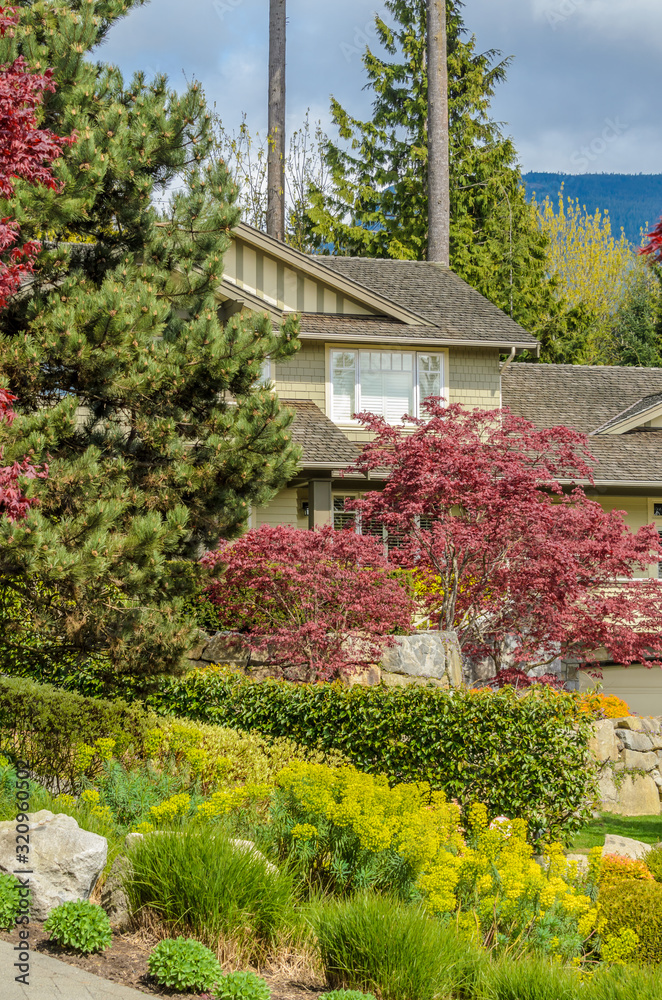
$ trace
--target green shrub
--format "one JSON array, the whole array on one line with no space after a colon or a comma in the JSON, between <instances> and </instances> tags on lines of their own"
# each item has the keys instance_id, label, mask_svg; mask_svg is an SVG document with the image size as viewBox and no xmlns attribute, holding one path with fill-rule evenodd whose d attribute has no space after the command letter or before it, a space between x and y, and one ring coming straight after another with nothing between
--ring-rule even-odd
<instances>
[{"instance_id":1,"label":"green shrub","mask_svg":"<svg viewBox=\"0 0 662 1000\"><path fill-rule=\"evenodd\" d=\"M636 959L646 963L658 963L662 961L662 885L653 881L643 881L627 880L612 885L600 891L598 898L598 912L597 929L604 943L618 937L625 930L633 931L639 938Z\"/></svg>"},{"instance_id":2,"label":"green shrub","mask_svg":"<svg viewBox=\"0 0 662 1000\"><path fill-rule=\"evenodd\" d=\"M148 703L158 712L175 714L248 731L256 730L268 737L286 737L301 745L324 751L338 750L359 769L368 773L386 773L392 782L424 780L462 802L482 801L492 814L523 817L535 837L567 837L582 826L590 814L589 802L596 774L587 749L592 724L576 696L534 687L521 697L509 688L496 692L447 691L427 687L385 688L343 687L337 684L295 685L272 681L258 683L221 672L195 671L182 679L166 679Z\"/></svg>"},{"instance_id":3,"label":"green shrub","mask_svg":"<svg viewBox=\"0 0 662 1000\"><path fill-rule=\"evenodd\" d=\"M174 989L180 992L198 992L211 990L222 976L220 964L210 949L198 941L179 937L175 939L167 939L158 943L151 952L148 961L148 969L159 985Z\"/></svg>"},{"instance_id":4,"label":"green shrub","mask_svg":"<svg viewBox=\"0 0 662 1000\"><path fill-rule=\"evenodd\" d=\"M313 911L312 920L318 940L321 959L328 981L332 986L376 994L384 1000L432 1000L436 997L462 995L473 996L471 991L483 976L487 958L470 944L416 908L385 897L365 894L340 902L323 902Z\"/></svg>"},{"instance_id":5,"label":"green shrub","mask_svg":"<svg viewBox=\"0 0 662 1000\"><path fill-rule=\"evenodd\" d=\"M251 972L237 971L223 976L219 982L214 996L220 1000L270 1000L271 993L266 981L261 977Z\"/></svg>"},{"instance_id":6,"label":"green shrub","mask_svg":"<svg viewBox=\"0 0 662 1000\"><path fill-rule=\"evenodd\" d=\"M142 707L123 702L89 698L28 680L15 678L0 678L0 752L10 758L30 761L32 771L55 782L57 788L79 786L81 774L94 775L100 771L110 748L117 757L133 747L140 752L148 732L155 726L154 717Z\"/></svg>"},{"instance_id":7,"label":"green shrub","mask_svg":"<svg viewBox=\"0 0 662 1000\"><path fill-rule=\"evenodd\" d=\"M294 921L293 878L287 872L274 870L255 852L238 849L217 825L209 823L203 827L185 823L179 831L148 835L131 850L132 872L126 886L133 912L149 909L168 927L184 929L215 949L224 941L248 961L261 958L286 934Z\"/></svg>"},{"instance_id":8,"label":"green shrub","mask_svg":"<svg viewBox=\"0 0 662 1000\"><path fill-rule=\"evenodd\" d=\"M334 990L318 997L318 1000L376 1000L373 994L367 994L356 991L346 990Z\"/></svg>"},{"instance_id":9,"label":"green shrub","mask_svg":"<svg viewBox=\"0 0 662 1000\"><path fill-rule=\"evenodd\" d=\"M66 901L51 911L44 924L44 929L52 940L64 947L69 947L84 953L103 951L112 943L112 933L108 917L102 908L87 901Z\"/></svg>"},{"instance_id":10,"label":"green shrub","mask_svg":"<svg viewBox=\"0 0 662 1000\"><path fill-rule=\"evenodd\" d=\"M16 877L10 874L0 875L0 930L8 931L13 929L20 911L20 886Z\"/></svg>"},{"instance_id":11,"label":"green shrub","mask_svg":"<svg viewBox=\"0 0 662 1000\"><path fill-rule=\"evenodd\" d=\"M658 844L649 851L645 857L645 863L657 883L662 883L662 845Z\"/></svg>"}]
</instances>

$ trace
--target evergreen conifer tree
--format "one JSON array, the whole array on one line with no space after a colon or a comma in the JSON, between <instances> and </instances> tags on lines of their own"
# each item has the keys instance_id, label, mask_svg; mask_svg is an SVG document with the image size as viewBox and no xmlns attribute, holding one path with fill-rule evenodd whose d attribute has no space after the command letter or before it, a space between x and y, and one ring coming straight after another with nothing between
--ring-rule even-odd
<instances>
[{"instance_id":1,"label":"evergreen conifer tree","mask_svg":"<svg viewBox=\"0 0 662 1000\"><path fill-rule=\"evenodd\" d=\"M61 136L78 136L54 167L62 192L17 183L11 208L24 238L44 241L33 282L12 299L0 318L0 370L3 384L19 397L11 453L49 464L49 478L32 481L25 492L39 502L25 522L0 523L0 573L14 624L5 630L5 656L11 658L22 641L21 622L79 666L97 654L112 678L124 674L146 679L178 667L192 631L183 609L199 584L198 554L241 530L251 506L265 503L293 472L298 457L288 431L292 416L260 382L264 359L288 357L297 349L296 325L290 320L275 332L267 315L235 314L222 323L215 294L232 228L237 222L236 187L223 162L211 162L211 118L197 85L177 96L161 76L149 82L139 73L127 84L117 69L86 58L114 22L144 0L18 0L21 17L14 39L4 39L3 63L23 54L31 68L54 68L55 92L45 96L41 124Z\"/></svg>"},{"instance_id":2,"label":"evergreen conifer tree","mask_svg":"<svg viewBox=\"0 0 662 1000\"><path fill-rule=\"evenodd\" d=\"M331 243L336 254L425 260L427 247L427 127L426 0L385 0L393 25L376 16L377 35L387 54L383 59L367 48L363 61L374 96L372 121L359 121L332 98L331 113L342 143L328 145L327 156L334 183L331 195L315 193L308 217L320 248ZM447 0L451 213L451 266L462 278L534 333L557 312L545 274L545 240L525 195L514 146L490 117L490 100L497 84L503 80L510 60L497 61L498 51L477 52L474 38L465 39L460 0Z\"/></svg>"}]
</instances>

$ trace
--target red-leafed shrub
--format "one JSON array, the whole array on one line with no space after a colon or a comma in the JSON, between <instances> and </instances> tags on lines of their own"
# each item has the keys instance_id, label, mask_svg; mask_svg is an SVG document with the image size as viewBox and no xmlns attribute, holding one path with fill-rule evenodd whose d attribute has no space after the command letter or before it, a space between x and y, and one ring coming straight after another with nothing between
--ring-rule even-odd
<instances>
[{"instance_id":1,"label":"red-leafed shrub","mask_svg":"<svg viewBox=\"0 0 662 1000\"><path fill-rule=\"evenodd\" d=\"M634 580L634 572L660 560L662 549L652 524L631 533L620 511L606 511L576 483L592 481L592 458L587 437L563 426L541 429L505 410L470 410L432 398L424 402L424 418L406 418L410 434L369 413L358 416L375 438L365 446L357 465L362 474L385 468L389 473L382 490L369 491L352 504L364 521L380 523L399 540L390 557L428 583L422 590L431 615L443 630L456 629L463 651L474 658L491 658L497 671L504 666L526 671L552 662L558 655L590 663L592 651L605 646L614 662L628 663L659 659L662 627L662 591L655 579Z\"/></svg>"},{"instance_id":2,"label":"red-leafed shrub","mask_svg":"<svg viewBox=\"0 0 662 1000\"><path fill-rule=\"evenodd\" d=\"M26 516L30 507L35 504L36 500L26 498L20 486L20 478L31 479L38 477L43 478L47 476L47 467L35 467L28 459L24 458L9 465L0 467L0 516L4 516L10 521L18 520ZM13 395L0 387L0 425L10 426L14 417L12 402L16 399ZM3 456L3 447L0 436L0 462ZM0 432L4 429L0 426Z\"/></svg>"},{"instance_id":3,"label":"red-leafed shrub","mask_svg":"<svg viewBox=\"0 0 662 1000\"><path fill-rule=\"evenodd\" d=\"M263 526L232 542L226 542L202 558L207 565L223 567L221 578L210 586L209 595L218 612L219 627L243 633L241 639L275 665L299 667L302 678L328 680L378 660L384 648L393 642L394 630L409 630L414 609L413 598L402 581L391 576L380 545L376 540L347 531L337 531L328 526L316 531L303 531L283 526Z\"/></svg>"}]
</instances>

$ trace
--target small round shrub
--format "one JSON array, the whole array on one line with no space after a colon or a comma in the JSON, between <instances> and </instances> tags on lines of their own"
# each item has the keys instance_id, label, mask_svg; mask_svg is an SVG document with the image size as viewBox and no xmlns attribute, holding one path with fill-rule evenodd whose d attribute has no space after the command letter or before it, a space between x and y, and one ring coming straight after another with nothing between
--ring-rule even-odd
<instances>
[{"instance_id":1,"label":"small round shrub","mask_svg":"<svg viewBox=\"0 0 662 1000\"><path fill-rule=\"evenodd\" d=\"M112 933L108 917L101 907L87 901L66 901L53 909L44 924L44 929L52 940L64 947L70 947L85 954L105 950L112 942Z\"/></svg>"},{"instance_id":2,"label":"small round shrub","mask_svg":"<svg viewBox=\"0 0 662 1000\"><path fill-rule=\"evenodd\" d=\"M8 874L0 875L0 930L8 931L13 929L20 911L20 906L19 883L15 876Z\"/></svg>"},{"instance_id":3,"label":"small round shrub","mask_svg":"<svg viewBox=\"0 0 662 1000\"><path fill-rule=\"evenodd\" d=\"M237 971L227 974L220 979L215 995L218 1000L270 1000L271 995L270 990L266 982L262 977L250 972Z\"/></svg>"},{"instance_id":4,"label":"small round shrub","mask_svg":"<svg viewBox=\"0 0 662 1000\"><path fill-rule=\"evenodd\" d=\"M620 882L633 880L652 881L653 877L648 866L648 854L646 860L634 859L621 855L607 854L602 857L599 879L599 885L600 891Z\"/></svg>"},{"instance_id":5,"label":"small round shrub","mask_svg":"<svg viewBox=\"0 0 662 1000\"><path fill-rule=\"evenodd\" d=\"M598 898L598 915L596 926L602 940L607 941L620 936L627 929L634 931L638 937L637 960L646 963L658 963L662 961L662 885L654 881L622 880L600 891Z\"/></svg>"},{"instance_id":6,"label":"small round shrub","mask_svg":"<svg viewBox=\"0 0 662 1000\"><path fill-rule=\"evenodd\" d=\"M373 994L368 994L357 991L338 989L340 990L334 990L320 996L317 1000L376 1000Z\"/></svg>"},{"instance_id":7,"label":"small round shrub","mask_svg":"<svg viewBox=\"0 0 662 1000\"><path fill-rule=\"evenodd\" d=\"M200 942L180 936L175 939L167 939L158 943L150 954L148 961L148 969L159 985L165 986L181 992L198 992L211 990L221 977L221 968L217 959L210 950Z\"/></svg>"},{"instance_id":8,"label":"small round shrub","mask_svg":"<svg viewBox=\"0 0 662 1000\"><path fill-rule=\"evenodd\" d=\"M648 868L656 882L662 883L662 844L658 844L649 851L645 857L645 861Z\"/></svg>"}]
</instances>

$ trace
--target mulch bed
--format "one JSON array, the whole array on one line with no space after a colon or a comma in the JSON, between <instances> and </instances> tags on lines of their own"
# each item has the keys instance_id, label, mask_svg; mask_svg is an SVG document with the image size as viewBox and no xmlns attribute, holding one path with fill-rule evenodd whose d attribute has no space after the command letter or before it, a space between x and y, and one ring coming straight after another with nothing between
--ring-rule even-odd
<instances>
[{"instance_id":1,"label":"mulch bed","mask_svg":"<svg viewBox=\"0 0 662 1000\"><path fill-rule=\"evenodd\" d=\"M159 987L149 975L147 968L147 960L150 952L158 939L142 931L121 934L114 932L111 946L101 954L82 955L50 942L39 922L30 922L30 949L77 967L105 979L156 997L177 997L181 1000L200 1000L200 994L185 994ZM272 1000L315 1000L330 988L321 983L295 981L282 971L274 972L259 970L271 990ZM0 939L15 944L19 943L18 928L11 932L0 932Z\"/></svg>"}]
</instances>

